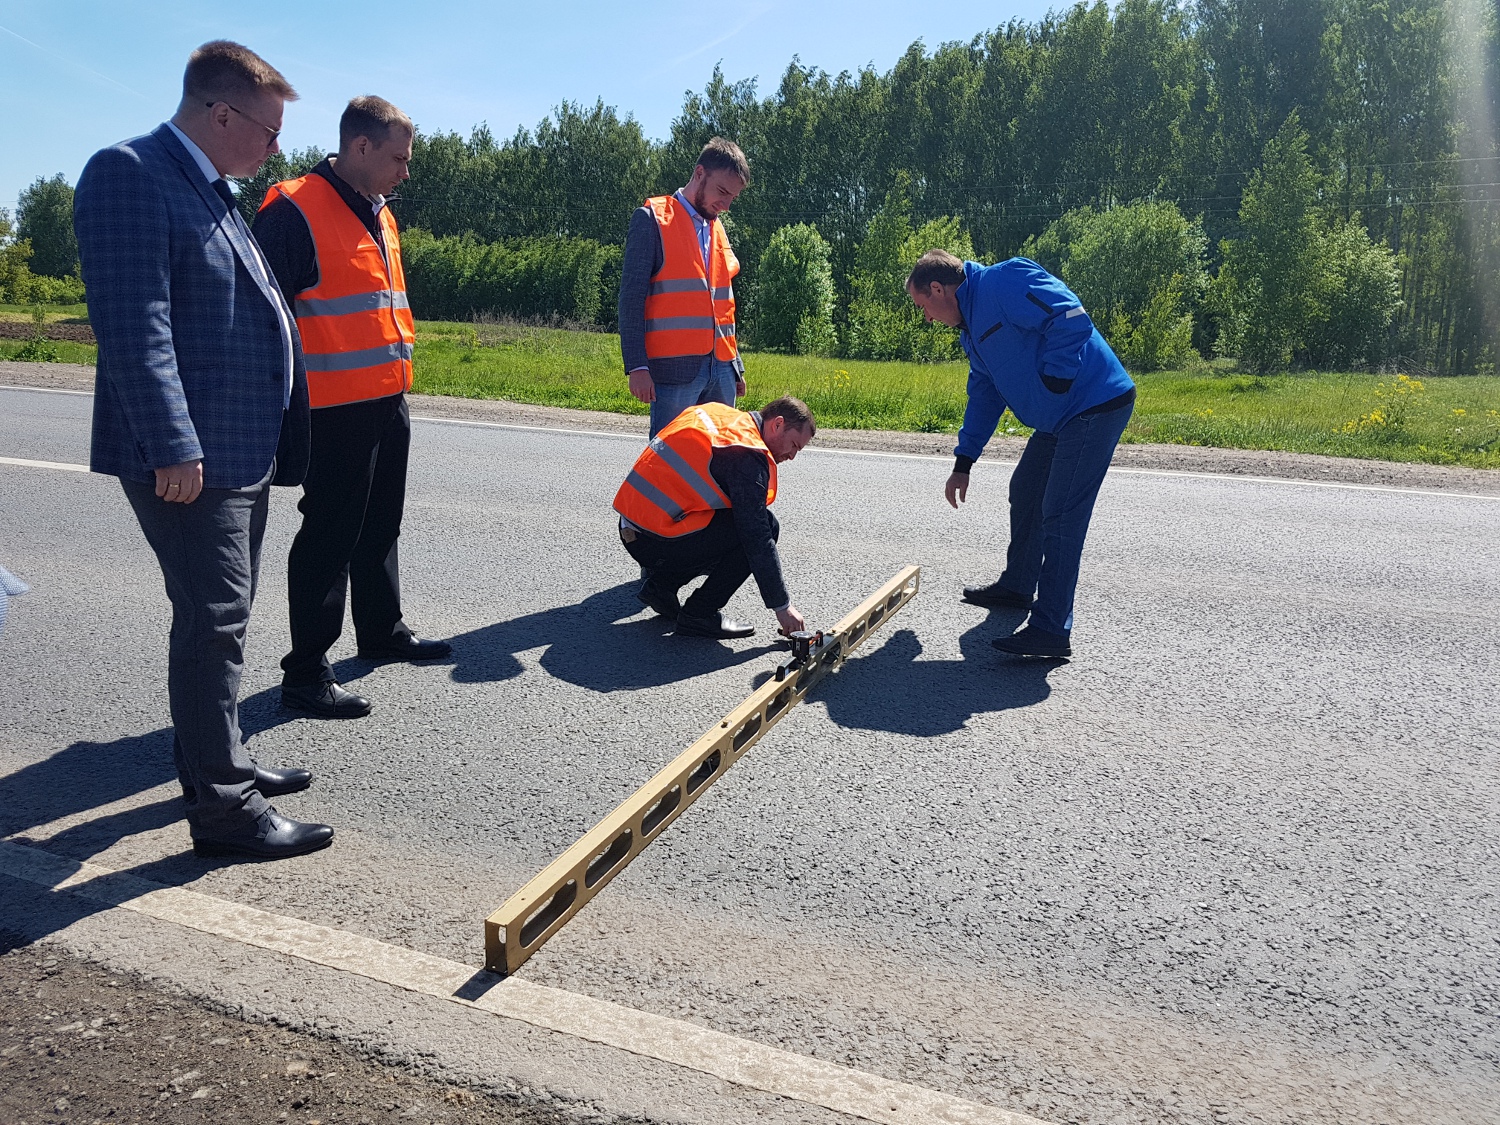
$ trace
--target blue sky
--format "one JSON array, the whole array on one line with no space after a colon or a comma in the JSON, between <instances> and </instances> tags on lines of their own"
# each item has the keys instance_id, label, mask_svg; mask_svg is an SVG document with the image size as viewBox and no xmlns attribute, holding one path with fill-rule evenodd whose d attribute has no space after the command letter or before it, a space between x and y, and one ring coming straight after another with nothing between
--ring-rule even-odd
<instances>
[{"instance_id":1,"label":"blue sky","mask_svg":"<svg viewBox=\"0 0 1500 1125\"><path fill-rule=\"evenodd\" d=\"M1056 4L1043 0L913 2L909 0L749 2L734 6L577 3L484 4L449 0L399 3L362 0L222 4L85 0L0 0L0 205L13 210L19 191L38 176L61 172L74 183L90 153L107 144L148 130L170 115L180 95L181 71L190 49L211 38L229 38L248 44L284 73L303 96L287 110L283 143L288 148L332 145L339 113L351 95L376 92L403 107L425 131L469 129L486 121L500 138L535 123L562 99L592 103L596 96L634 115L651 137L664 136L688 89L701 89L721 60L728 78L758 77L763 92L772 86L793 56L835 73L870 63L885 71L915 39L931 46L972 36L1016 17L1034 21Z\"/></svg>"}]
</instances>

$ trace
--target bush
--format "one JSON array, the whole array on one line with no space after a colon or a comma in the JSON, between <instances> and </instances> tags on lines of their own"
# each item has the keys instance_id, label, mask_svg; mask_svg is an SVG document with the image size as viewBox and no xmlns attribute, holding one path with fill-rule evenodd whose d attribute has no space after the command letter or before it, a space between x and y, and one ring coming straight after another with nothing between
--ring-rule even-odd
<instances>
[{"instance_id":1,"label":"bush","mask_svg":"<svg viewBox=\"0 0 1500 1125\"><path fill-rule=\"evenodd\" d=\"M1349 222L1336 224L1321 235L1318 247L1319 276L1316 289L1316 311L1305 341L1306 361L1312 365L1337 368L1373 367L1385 358L1387 330L1400 306L1400 276L1395 254L1386 244L1374 242L1356 216Z\"/></svg>"},{"instance_id":2,"label":"bush","mask_svg":"<svg viewBox=\"0 0 1500 1125\"><path fill-rule=\"evenodd\" d=\"M956 330L926 321L905 290L905 279L919 257L929 249L944 249L967 261L975 257L971 240L956 217L933 219L914 231L911 224L911 205L902 185L898 184L872 219L865 239L857 251L846 352L854 358L936 361L958 358L961 352Z\"/></svg>"},{"instance_id":3,"label":"bush","mask_svg":"<svg viewBox=\"0 0 1500 1125\"><path fill-rule=\"evenodd\" d=\"M1192 347L1193 312L1206 288L1206 239L1197 224L1189 222L1172 202L1147 201L1113 207L1101 212L1085 206L1051 223L1040 236L1027 240L1020 251L1057 275L1077 294L1122 361L1134 370L1147 371L1187 364L1197 356Z\"/></svg>"},{"instance_id":4,"label":"bush","mask_svg":"<svg viewBox=\"0 0 1500 1125\"><path fill-rule=\"evenodd\" d=\"M38 276L29 269L33 251L29 240L16 238L7 212L0 208L0 302L19 304L74 304L84 300L84 285L76 276L60 278Z\"/></svg>"},{"instance_id":5,"label":"bush","mask_svg":"<svg viewBox=\"0 0 1500 1125\"><path fill-rule=\"evenodd\" d=\"M812 224L799 224L780 228L773 235L759 262L753 325L755 346L762 349L808 355L832 355L838 344L833 321L835 298L830 247Z\"/></svg>"},{"instance_id":6,"label":"bush","mask_svg":"<svg viewBox=\"0 0 1500 1125\"><path fill-rule=\"evenodd\" d=\"M1309 139L1293 114L1265 150L1262 166L1252 176L1243 197L1239 221L1245 237L1224 243L1224 263L1211 289L1210 302L1221 323L1220 351L1237 355L1253 372L1264 373L1284 368L1294 361L1321 366L1371 365L1385 357L1386 331L1399 308L1399 273L1394 253L1386 245L1374 243L1356 215L1348 222L1329 223L1318 208L1318 179L1306 151Z\"/></svg>"},{"instance_id":7,"label":"bush","mask_svg":"<svg viewBox=\"0 0 1500 1125\"><path fill-rule=\"evenodd\" d=\"M1129 369L1144 372L1188 366L1201 359L1193 347L1193 315L1185 312L1184 281L1180 273L1169 279L1137 317L1133 318L1122 311L1115 314L1106 331L1107 338L1121 360Z\"/></svg>"},{"instance_id":8,"label":"bush","mask_svg":"<svg viewBox=\"0 0 1500 1125\"><path fill-rule=\"evenodd\" d=\"M415 314L424 319L466 319L483 314L530 319L558 319L587 324L609 322L613 294L605 292L608 276L618 277L620 250L587 239L533 238L484 243L468 235L439 238L416 228L404 232L402 242L408 289Z\"/></svg>"}]
</instances>

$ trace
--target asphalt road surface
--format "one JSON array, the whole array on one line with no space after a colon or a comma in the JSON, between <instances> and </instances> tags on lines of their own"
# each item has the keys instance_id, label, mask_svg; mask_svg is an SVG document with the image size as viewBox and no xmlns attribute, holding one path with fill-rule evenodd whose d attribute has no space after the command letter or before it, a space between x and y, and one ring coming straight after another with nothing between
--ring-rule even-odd
<instances>
[{"instance_id":1,"label":"asphalt road surface","mask_svg":"<svg viewBox=\"0 0 1500 1125\"><path fill-rule=\"evenodd\" d=\"M1005 543L1005 468L981 464L963 512L941 503L944 460L816 451L781 469L782 550L794 599L813 625L830 624L905 563L923 565L923 591L522 970L523 977L1057 1122L1493 1122L1500 1099L1500 577L1496 499L1116 470L1102 491L1084 561L1072 664L1017 662L989 646L1019 618L960 604L962 582L996 577ZM369 719L335 724L295 717L276 705L295 492L276 490L247 662L241 720L260 761L311 766L320 780L281 808L338 827L332 850L285 864L211 864L192 858L176 808L163 683L167 607L157 568L113 479L0 463L0 563L32 584L0 639L0 832L66 855L479 966L482 918L746 694L779 656L752 583L730 607L762 633L736 645L675 638L632 598L636 568L614 537L609 501L640 439L418 421L401 554L406 617L422 635L453 638L454 658L438 665L373 667L354 658L352 635L336 649L338 675L376 701ZM0 390L0 457L86 462L89 397Z\"/></svg>"}]
</instances>

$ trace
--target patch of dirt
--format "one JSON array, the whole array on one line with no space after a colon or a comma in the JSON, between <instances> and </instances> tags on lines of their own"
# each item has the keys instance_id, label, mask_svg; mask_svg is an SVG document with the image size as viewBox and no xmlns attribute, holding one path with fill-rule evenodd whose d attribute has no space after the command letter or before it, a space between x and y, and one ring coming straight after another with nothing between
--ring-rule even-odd
<instances>
[{"instance_id":1,"label":"patch of dirt","mask_svg":"<svg viewBox=\"0 0 1500 1125\"><path fill-rule=\"evenodd\" d=\"M1256 451L1142 443L1119 445L1113 460L1114 466L1132 469L1276 478L1500 496L1500 471L1415 463L1380 461L1272 451ZM639 434L644 442L648 424L645 416L531 405L501 400L482 400L410 394L411 413L460 421L477 421ZM823 428L818 431L816 446L876 452L951 457L955 435ZM0 361L0 385L88 391L94 390L94 368L80 365ZM986 450L983 460L1016 461L1026 439L996 435ZM934 494L940 498L946 471L935 465Z\"/></svg>"},{"instance_id":2,"label":"patch of dirt","mask_svg":"<svg viewBox=\"0 0 1500 1125\"><path fill-rule=\"evenodd\" d=\"M360 1058L345 1047L282 1028L245 1022L135 977L106 970L49 945L22 946L0 934L0 1015L0 1120L7 1125L40 1125L211 1121L223 1125L577 1125L578 1118L563 1111L507 1102L501 1097L436 1082Z\"/></svg>"},{"instance_id":3,"label":"patch of dirt","mask_svg":"<svg viewBox=\"0 0 1500 1125\"><path fill-rule=\"evenodd\" d=\"M56 341L66 341L93 344L98 343L90 325L61 322L50 322L42 326L45 339ZM30 339L35 335L36 327L31 321L20 321L0 318L0 338L17 339Z\"/></svg>"}]
</instances>

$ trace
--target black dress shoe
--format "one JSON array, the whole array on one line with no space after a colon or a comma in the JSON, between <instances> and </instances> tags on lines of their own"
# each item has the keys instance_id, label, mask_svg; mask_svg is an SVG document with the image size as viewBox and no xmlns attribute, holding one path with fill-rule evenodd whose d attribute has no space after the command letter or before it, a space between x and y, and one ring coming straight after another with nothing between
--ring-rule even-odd
<instances>
[{"instance_id":1,"label":"black dress shoe","mask_svg":"<svg viewBox=\"0 0 1500 1125\"><path fill-rule=\"evenodd\" d=\"M300 768L277 768L265 767L256 763L254 787L262 796L268 799L301 791L309 787L313 779L311 771Z\"/></svg>"},{"instance_id":2,"label":"black dress shoe","mask_svg":"<svg viewBox=\"0 0 1500 1125\"><path fill-rule=\"evenodd\" d=\"M675 632L680 635L688 635L718 639L734 639L748 637L755 633L755 627L751 624L725 618L717 612L711 617L699 617L688 614L685 610L677 614Z\"/></svg>"},{"instance_id":3,"label":"black dress shoe","mask_svg":"<svg viewBox=\"0 0 1500 1125\"><path fill-rule=\"evenodd\" d=\"M680 611L680 606L676 593L655 585L651 579L647 579L636 592L637 599L660 615L675 621Z\"/></svg>"},{"instance_id":4,"label":"black dress shoe","mask_svg":"<svg viewBox=\"0 0 1500 1125\"><path fill-rule=\"evenodd\" d=\"M972 604L993 608L1006 608L1026 610L1031 608L1033 601L1030 596L1004 586L998 581L985 586L965 586L962 595L963 600Z\"/></svg>"},{"instance_id":5,"label":"black dress shoe","mask_svg":"<svg viewBox=\"0 0 1500 1125\"><path fill-rule=\"evenodd\" d=\"M992 640L992 646L1008 654L1057 659L1071 658L1072 652L1069 635L1052 633L1028 625L1013 635Z\"/></svg>"},{"instance_id":6,"label":"black dress shoe","mask_svg":"<svg viewBox=\"0 0 1500 1125\"><path fill-rule=\"evenodd\" d=\"M307 712L318 717L327 718L358 718L368 715L372 709L372 703L361 695L348 691L335 681L325 681L318 684L296 687L283 684L281 688L281 701L284 707Z\"/></svg>"},{"instance_id":7,"label":"black dress shoe","mask_svg":"<svg viewBox=\"0 0 1500 1125\"><path fill-rule=\"evenodd\" d=\"M244 856L259 859L280 859L305 854L329 846L335 831L328 825L290 820L269 806L261 815L239 832L221 836L195 837L193 841L194 853L201 857Z\"/></svg>"},{"instance_id":8,"label":"black dress shoe","mask_svg":"<svg viewBox=\"0 0 1500 1125\"><path fill-rule=\"evenodd\" d=\"M360 646L357 653L360 658L373 661L422 661L438 659L448 656L453 649L447 641L418 639L415 635L408 635L404 640L394 639L377 646Z\"/></svg>"}]
</instances>

